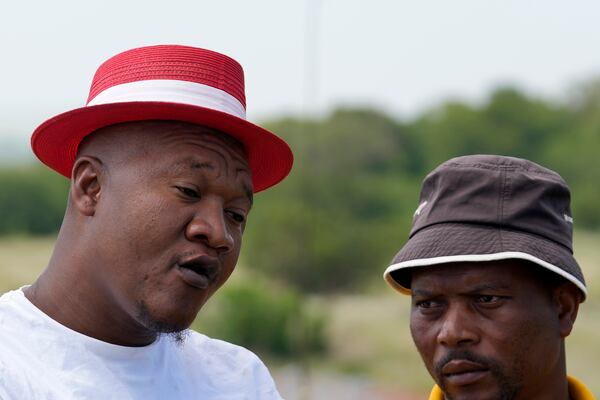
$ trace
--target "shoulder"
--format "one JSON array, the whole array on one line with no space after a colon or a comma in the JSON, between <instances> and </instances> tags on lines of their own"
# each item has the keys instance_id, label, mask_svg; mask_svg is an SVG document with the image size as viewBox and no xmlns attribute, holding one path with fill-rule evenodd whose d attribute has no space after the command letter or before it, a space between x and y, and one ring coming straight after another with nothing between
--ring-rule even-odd
<instances>
[{"instance_id":1,"label":"shoulder","mask_svg":"<svg viewBox=\"0 0 600 400\"><path fill-rule=\"evenodd\" d=\"M3 294L0 298L0 335L2 344L6 344L7 339L11 344L25 343L29 338L39 336L40 332L47 324L49 318L34 306L25 296L24 292L20 288Z\"/></svg>"},{"instance_id":2,"label":"shoulder","mask_svg":"<svg viewBox=\"0 0 600 400\"><path fill-rule=\"evenodd\" d=\"M38 326L33 319L22 290L15 290L3 294L0 298L0 399L35 398L30 384L31 372L31 361L36 359L37 355L34 349L39 340L36 336Z\"/></svg>"},{"instance_id":3,"label":"shoulder","mask_svg":"<svg viewBox=\"0 0 600 400\"><path fill-rule=\"evenodd\" d=\"M14 334L19 333L17 337L27 333L30 323L31 316L27 309L25 296L21 290L15 290L3 294L0 297L0 336L9 337Z\"/></svg>"},{"instance_id":4,"label":"shoulder","mask_svg":"<svg viewBox=\"0 0 600 400\"><path fill-rule=\"evenodd\" d=\"M23 296L23 292L20 290L13 290L8 292L1 294L0 297L0 307L9 307L12 305L17 303L20 296Z\"/></svg>"},{"instance_id":5,"label":"shoulder","mask_svg":"<svg viewBox=\"0 0 600 400\"><path fill-rule=\"evenodd\" d=\"M27 345L31 336L31 327L27 322L26 314L23 310L21 297L23 297L22 292L16 291L12 291L3 294L0 298L0 399L35 398L28 384L27 373L28 361L32 356Z\"/></svg>"},{"instance_id":6,"label":"shoulder","mask_svg":"<svg viewBox=\"0 0 600 400\"><path fill-rule=\"evenodd\" d=\"M265 399L280 399L273 380L269 371L265 365L256 354L246 348L218 339L214 339L200 333L190 330L187 335L183 344L174 344L182 354L189 367L196 371L202 371L223 382L228 382L229 385L245 387L247 391L256 392L256 398Z\"/></svg>"},{"instance_id":7,"label":"shoulder","mask_svg":"<svg viewBox=\"0 0 600 400\"><path fill-rule=\"evenodd\" d=\"M21 289L12 290L2 294L0 297L0 312L4 320L8 317L15 316L19 318L31 316L33 306L26 297L23 291L25 287L19 288Z\"/></svg>"},{"instance_id":8,"label":"shoulder","mask_svg":"<svg viewBox=\"0 0 600 400\"><path fill-rule=\"evenodd\" d=\"M186 352L189 356L219 364L226 368L232 369L251 368L266 369L262 361L251 351L243 347L221 340L211 338L203 334L190 330L187 335L183 344L180 348Z\"/></svg>"}]
</instances>

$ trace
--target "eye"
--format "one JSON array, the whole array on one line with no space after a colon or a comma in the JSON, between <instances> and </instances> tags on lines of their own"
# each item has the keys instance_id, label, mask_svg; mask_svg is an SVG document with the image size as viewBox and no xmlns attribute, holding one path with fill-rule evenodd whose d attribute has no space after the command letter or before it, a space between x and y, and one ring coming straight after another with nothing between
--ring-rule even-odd
<instances>
[{"instance_id":1,"label":"eye","mask_svg":"<svg viewBox=\"0 0 600 400\"><path fill-rule=\"evenodd\" d=\"M245 215L235 211L230 210L226 210L226 212L236 223L240 224L244 223L246 219Z\"/></svg>"},{"instance_id":2,"label":"eye","mask_svg":"<svg viewBox=\"0 0 600 400\"><path fill-rule=\"evenodd\" d=\"M486 306L495 306L500 304L504 299L504 297L495 295L476 295L475 298L476 303Z\"/></svg>"},{"instance_id":3,"label":"eye","mask_svg":"<svg viewBox=\"0 0 600 400\"><path fill-rule=\"evenodd\" d=\"M439 299L421 299L423 300L418 300L413 303L413 312L415 316L419 315L424 318L436 318L443 314L445 308L445 304L443 300Z\"/></svg>"},{"instance_id":4,"label":"eye","mask_svg":"<svg viewBox=\"0 0 600 400\"><path fill-rule=\"evenodd\" d=\"M192 198L200 198L200 194L195 190L187 187L180 186L176 186L177 189L183 194L187 197Z\"/></svg>"},{"instance_id":5,"label":"eye","mask_svg":"<svg viewBox=\"0 0 600 400\"><path fill-rule=\"evenodd\" d=\"M415 306L420 309L433 309L437 307L441 307L441 302L434 300L421 300L416 302L415 301Z\"/></svg>"}]
</instances>

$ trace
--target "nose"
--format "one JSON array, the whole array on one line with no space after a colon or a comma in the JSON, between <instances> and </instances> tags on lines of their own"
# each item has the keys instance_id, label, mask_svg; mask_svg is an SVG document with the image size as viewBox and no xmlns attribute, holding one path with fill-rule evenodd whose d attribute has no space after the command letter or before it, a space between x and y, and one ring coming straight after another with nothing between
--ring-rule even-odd
<instances>
[{"instance_id":1,"label":"nose","mask_svg":"<svg viewBox=\"0 0 600 400\"><path fill-rule=\"evenodd\" d=\"M233 237L227 225L226 218L221 205L217 204L205 204L197 212L189 222L186 227L185 232L186 238L191 241L200 241L210 248L214 249L220 254L228 253L233 249L234 243Z\"/></svg>"},{"instance_id":2,"label":"nose","mask_svg":"<svg viewBox=\"0 0 600 400\"><path fill-rule=\"evenodd\" d=\"M445 346L454 347L477 343L479 339L476 324L476 319L471 316L466 308L456 305L451 305L444 315L437 339L438 343Z\"/></svg>"}]
</instances>

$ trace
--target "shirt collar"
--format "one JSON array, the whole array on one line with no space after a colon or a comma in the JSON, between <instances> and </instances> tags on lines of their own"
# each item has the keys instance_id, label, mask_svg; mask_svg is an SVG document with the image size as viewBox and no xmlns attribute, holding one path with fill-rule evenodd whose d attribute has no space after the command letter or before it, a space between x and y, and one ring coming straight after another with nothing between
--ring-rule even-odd
<instances>
[{"instance_id":1,"label":"shirt collar","mask_svg":"<svg viewBox=\"0 0 600 400\"><path fill-rule=\"evenodd\" d=\"M580 381L573 377L569 376L567 377L569 388L569 393L572 400L595 400L594 396L588 388ZM436 384L430 393L429 400L444 400L444 395L440 388Z\"/></svg>"},{"instance_id":2,"label":"shirt collar","mask_svg":"<svg viewBox=\"0 0 600 400\"><path fill-rule=\"evenodd\" d=\"M579 380L573 377L569 376L568 375L569 393L572 400L595 400L594 396L588 388Z\"/></svg>"}]
</instances>

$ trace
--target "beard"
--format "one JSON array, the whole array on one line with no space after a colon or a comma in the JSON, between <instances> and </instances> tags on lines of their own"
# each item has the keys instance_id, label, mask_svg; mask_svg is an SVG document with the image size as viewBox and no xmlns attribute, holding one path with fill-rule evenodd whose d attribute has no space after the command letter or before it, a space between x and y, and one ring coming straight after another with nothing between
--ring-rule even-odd
<instances>
[{"instance_id":1,"label":"beard","mask_svg":"<svg viewBox=\"0 0 600 400\"><path fill-rule=\"evenodd\" d=\"M442 368L450 361L456 359L462 359L477 363L489 369L491 374L497 383L498 393L494 398L501 400L512 400L516 399L522 388L522 372L519 366L515 365L511 375L498 363L494 360L486 357L476 355L469 351L463 350L450 352L446 355L434 365L435 378L438 384L444 393L446 400L458 400L449 394L444 383Z\"/></svg>"},{"instance_id":2,"label":"beard","mask_svg":"<svg viewBox=\"0 0 600 400\"><path fill-rule=\"evenodd\" d=\"M156 334L157 340L162 336L166 336L178 345L183 345L187 336L189 333L188 326L166 321L160 320L154 317L144 302L140 301L138 308L137 320L141 322L147 329Z\"/></svg>"}]
</instances>

